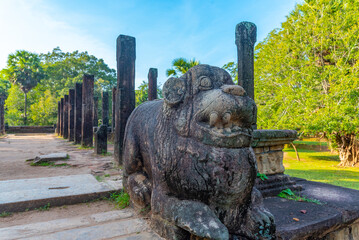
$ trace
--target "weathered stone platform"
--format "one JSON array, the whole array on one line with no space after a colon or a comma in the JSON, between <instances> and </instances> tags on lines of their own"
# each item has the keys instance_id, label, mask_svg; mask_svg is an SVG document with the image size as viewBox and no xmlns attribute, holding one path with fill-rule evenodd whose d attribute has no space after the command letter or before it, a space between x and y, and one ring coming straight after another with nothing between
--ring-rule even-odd
<instances>
[{"instance_id":1,"label":"weathered stone platform","mask_svg":"<svg viewBox=\"0 0 359 240\"><path fill-rule=\"evenodd\" d=\"M304 179L295 178L296 182L302 186L304 190L299 194L311 199L317 199L322 203L321 205L313 203L293 201L277 197L271 197L264 200L265 205L270 211L274 215L277 226L277 235L279 239L292 240L318 239L325 240L350 240L359 239L359 191L354 190L322 183L308 181ZM300 211L305 210L305 214Z\"/></svg>"},{"instance_id":2,"label":"weathered stone platform","mask_svg":"<svg viewBox=\"0 0 359 240\"><path fill-rule=\"evenodd\" d=\"M36 239L53 240L57 239L66 240L71 240L75 239L80 240L95 240L99 239L138 240L158 240L162 239L159 237L150 230L145 220L136 216L133 210L128 209L107 212L75 217L59 219L43 222L39 222L3 228L0 228L0 240L21 239Z\"/></svg>"},{"instance_id":3,"label":"weathered stone platform","mask_svg":"<svg viewBox=\"0 0 359 240\"><path fill-rule=\"evenodd\" d=\"M111 191L119 190L121 187L103 182L98 182L91 174L84 174L80 175L76 175L41 178L0 181L0 213L5 212L17 212L38 208L50 204L50 206L57 206L73 204L88 201L109 195Z\"/></svg>"}]
</instances>

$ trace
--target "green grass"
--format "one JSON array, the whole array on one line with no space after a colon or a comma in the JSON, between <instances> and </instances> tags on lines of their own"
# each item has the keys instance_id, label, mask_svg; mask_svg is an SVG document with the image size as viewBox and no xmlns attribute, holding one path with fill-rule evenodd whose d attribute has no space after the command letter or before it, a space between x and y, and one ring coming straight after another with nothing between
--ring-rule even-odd
<instances>
[{"instance_id":1,"label":"green grass","mask_svg":"<svg viewBox=\"0 0 359 240\"><path fill-rule=\"evenodd\" d=\"M30 163L30 166L42 166L57 167L61 167L66 166L70 167L68 166L71 166L66 163L58 164L53 163L55 162L42 162L38 163Z\"/></svg>"},{"instance_id":2,"label":"green grass","mask_svg":"<svg viewBox=\"0 0 359 240\"><path fill-rule=\"evenodd\" d=\"M87 150L95 148L92 146L89 147L80 145L76 148L82 150Z\"/></svg>"},{"instance_id":3,"label":"green grass","mask_svg":"<svg viewBox=\"0 0 359 240\"><path fill-rule=\"evenodd\" d=\"M359 167L339 167L338 165L340 162L338 154L335 154L328 151L323 151L319 152L314 150L307 149L297 148L300 157L300 161L297 161L296 157L295 152L292 148L286 148L283 150L285 153L284 158L285 174L295 177L303 178L308 180L326 183L330 184L354 189L359 190ZM313 145L310 141L307 145ZM303 140L304 144L307 142Z\"/></svg>"},{"instance_id":4,"label":"green grass","mask_svg":"<svg viewBox=\"0 0 359 240\"><path fill-rule=\"evenodd\" d=\"M130 203L130 196L126 193L123 191L119 192L116 192L111 194L110 199L112 201L116 204L116 206L122 209L126 208Z\"/></svg>"},{"instance_id":5,"label":"green grass","mask_svg":"<svg viewBox=\"0 0 359 240\"><path fill-rule=\"evenodd\" d=\"M8 212L3 211L5 212L0 213L0 218L4 218L7 217L12 216L12 213Z\"/></svg>"},{"instance_id":6,"label":"green grass","mask_svg":"<svg viewBox=\"0 0 359 240\"><path fill-rule=\"evenodd\" d=\"M103 176L95 176L95 177L98 182L102 182L104 180Z\"/></svg>"},{"instance_id":7,"label":"green grass","mask_svg":"<svg viewBox=\"0 0 359 240\"><path fill-rule=\"evenodd\" d=\"M50 203L48 203L42 207L36 208L35 209L35 210L42 211L46 211L50 210Z\"/></svg>"},{"instance_id":8,"label":"green grass","mask_svg":"<svg viewBox=\"0 0 359 240\"><path fill-rule=\"evenodd\" d=\"M311 199L304 196L297 195L297 194L291 191L291 189L286 189L282 191L278 194L278 198L279 197L291 200L302 202L307 202L319 204L322 204L319 200L315 199Z\"/></svg>"},{"instance_id":9,"label":"green grass","mask_svg":"<svg viewBox=\"0 0 359 240\"><path fill-rule=\"evenodd\" d=\"M322 142L318 141L294 141L293 144L298 145L303 144L308 145L323 146L328 146L328 143L326 142L320 141Z\"/></svg>"}]
</instances>

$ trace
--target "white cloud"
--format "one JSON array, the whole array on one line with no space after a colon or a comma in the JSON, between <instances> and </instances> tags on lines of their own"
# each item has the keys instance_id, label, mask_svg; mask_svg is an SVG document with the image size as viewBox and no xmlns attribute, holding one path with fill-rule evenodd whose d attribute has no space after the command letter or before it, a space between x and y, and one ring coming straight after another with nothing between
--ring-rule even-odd
<instances>
[{"instance_id":1,"label":"white cloud","mask_svg":"<svg viewBox=\"0 0 359 240\"><path fill-rule=\"evenodd\" d=\"M115 67L115 52L108 46L104 44L86 31L72 27L72 24L60 19L58 14L54 14L56 9L45 1L41 0L1 0L0 5L0 69L5 68L8 54L12 53L20 49L40 53L45 53L58 46L64 51L75 51L73 50L87 51L99 58L103 58L111 67Z\"/></svg>"}]
</instances>

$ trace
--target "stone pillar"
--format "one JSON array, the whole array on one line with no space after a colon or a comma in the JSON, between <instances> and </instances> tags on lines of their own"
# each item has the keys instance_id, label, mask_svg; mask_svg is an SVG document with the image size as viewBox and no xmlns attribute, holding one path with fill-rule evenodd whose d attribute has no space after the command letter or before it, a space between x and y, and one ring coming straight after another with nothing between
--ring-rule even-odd
<instances>
[{"instance_id":1,"label":"stone pillar","mask_svg":"<svg viewBox=\"0 0 359 240\"><path fill-rule=\"evenodd\" d=\"M235 32L235 43L237 46L238 68L238 84L242 86L245 90L250 98L254 99L254 45L256 41L257 29L255 24L250 22L242 22L237 24ZM256 123L257 117L255 117L255 124L253 125L253 129L256 129L257 127Z\"/></svg>"},{"instance_id":2,"label":"stone pillar","mask_svg":"<svg viewBox=\"0 0 359 240\"><path fill-rule=\"evenodd\" d=\"M86 75L86 73L83 77L82 92L82 118L81 139L81 145L84 147L92 147L93 145L93 115L94 95L93 97L94 91L94 75Z\"/></svg>"},{"instance_id":3,"label":"stone pillar","mask_svg":"<svg viewBox=\"0 0 359 240\"><path fill-rule=\"evenodd\" d=\"M148 99L149 101L157 99L157 80L158 72L156 68L151 68L149 69L148 78Z\"/></svg>"},{"instance_id":4,"label":"stone pillar","mask_svg":"<svg viewBox=\"0 0 359 240\"><path fill-rule=\"evenodd\" d=\"M93 112L93 126L96 127L98 126L98 97L94 97Z\"/></svg>"},{"instance_id":5,"label":"stone pillar","mask_svg":"<svg viewBox=\"0 0 359 240\"><path fill-rule=\"evenodd\" d=\"M130 36L120 35L117 39L116 55L117 65L117 82L116 105L115 133L114 142L114 150L115 160L122 164L123 143L126 123L128 118L135 107L135 61L136 57L135 48L135 38Z\"/></svg>"},{"instance_id":6,"label":"stone pillar","mask_svg":"<svg viewBox=\"0 0 359 240\"><path fill-rule=\"evenodd\" d=\"M68 112L68 135L69 141L74 141L74 112L75 90L73 89L69 89L69 95Z\"/></svg>"},{"instance_id":7,"label":"stone pillar","mask_svg":"<svg viewBox=\"0 0 359 240\"><path fill-rule=\"evenodd\" d=\"M69 113L68 115L69 105L68 107L69 103L69 95L65 95L64 98L64 112L63 116L64 126L63 137L64 139L68 139L68 132L69 124L68 117Z\"/></svg>"},{"instance_id":8,"label":"stone pillar","mask_svg":"<svg viewBox=\"0 0 359 240\"><path fill-rule=\"evenodd\" d=\"M61 98L60 103L60 136L63 136L64 124L63 118L64 110L64 98Z\"/></svg>"},{"instance_id":9,"label":"stone pillar","mask_svg":"<svg viewBox=\"0 0 359 240\"><path fill-rule=\"evenodd\" d=\"M5 112L4 106L5 102L5 98L1 97L0 98L0 135L4 135L5 133L5 116L4 118Z\"/></svg>"},{"instance_id":10,"label":"stone pillar","mask_svg":"<svg viewBox=\"0 0 359 240\"><path fill-rule=\"evenodd\" d=\"M60 112L61 108L61 104L59 100L58 103L57 116L56 131L57 135L60 135L60 116L61 110Z\"/></svg>"},{"instance_id":11,"label":"stone pillar","mask_svg":"<svg viewBox=\"0 0 359 240\"><path fill-rule=\"evenodd\" d=\"M117 89L115 86L112 90L112 132L114 132L115 128L115 120L116 106L115 108L116 104L116 93Z\"/></svg>"},{"instance_id":12,"label":"stone pillar","mask_svg":"<svg viewBox=\"0 0 359 240\"><path fill-rule=\"evenodd\" d=\"M102 92L102 125L109 126L109 99L108 92Z\"/></svg>"},{"instance_id":13,"label":"stone pillar","mask_svg":"<svg viewBox=\"0 0 359 240\"><path fill-rule=\"evenodd\" d=\"M101 125L101 126L97 128L97 130L94 135L95 142L94 145L94 152L97 154L103 154L107 153L107 133L108 129L107 125Z\"/></svg>"},{"instance_id":14,"label":"stone pillar","mask_svg":"<svg viewBox=\"0 0 359 240\"><path fill-rule=\"evenodd\" d=\"M81 142L81 129L82 109L82 83L76 83L75 88L75 92L74 111L74 143L76 144L80 144Z\"/></svg>"},{"instance_id":15,"label":"stone pillar","mask_svg":"<svg viewBox=\"0 0 359 240\"><path fill-rule=\"evenodd\" d=\"M237 46L238 68L238 84L242 86L245 90L247 92L248 96L254 99L254 45L256 41L256 33L257 29L255 24L248 22L242 22L237 24L235 34L235 42Z\"/></svg>"}]
</instances>

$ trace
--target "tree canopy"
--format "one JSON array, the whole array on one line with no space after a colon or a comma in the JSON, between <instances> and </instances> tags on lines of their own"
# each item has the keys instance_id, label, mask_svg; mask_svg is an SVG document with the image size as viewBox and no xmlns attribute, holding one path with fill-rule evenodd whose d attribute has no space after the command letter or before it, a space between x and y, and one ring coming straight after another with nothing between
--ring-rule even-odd
<instances>
[{"instance_id":1,"label":"tree canopy","mask_svg":"<svg viewBox=\"0 0 359 240\"><path fill-rule=\"evenodd\" d=\"M307 0L302 4L298 4L283 23L281 28L273 30L264 41L260 42L256 47L255 72L255 99L258 106L258 127L268 129L296 129L306 134L321 134L330 139L334 147L339 147L342 165L356 165L359 161L359 146L358 142L359 122L359 2L355 0Z\"/></svg>"},{"instance_id":2,"label":"tree canopy","mask_svg":"<svg viewBox=\"0 0 359 240\"><path fill-rule=\"evenodd\" d=\"M4 76L12 83L18 85L24 93L24 112L23 119L25 126L27 123L27 93L38 84L39 80L43 77L43 70L40 59L38 55L24 50L18 50L13 54L9 54L7 63L7 67L3 71Z\"/></svg>"},{"instance_id":3,"label":"tree canopy","mask_svg":"<svg viewBox=\"0 0 359 240\"><path fill-rule=\"evenodd\" d=\"M24 118L24 93L28 95L29 114L28 124L35 125L48 125L56 123L57 107L57 101L67 93L70 88L74 88L76 82L82 82L83 74L93 74L95 77L95 95L99 97L102 91L110 91L116 84L116 73L114 69L109 68L107 64L101 59L97 59L96 57L85 52L73 51L75 52L63 52L57 47L50 52L38 55L24 51L18 51L22 56L26 56L25 61L19 57L15 58L10 53L8 66L0 72L0 94L8 95L7 99L5 103L6 111L5 119L9 125L17 125L21 124L21 117ZM20 69L26 62L36 63L36 67L26 67L36 73L41 72L36 79L32 77L31 81L21 81L21 72L16 75L13 74L14 70ZM26 92L22 93L20 89L24 89L25 86ZM20 76L16 78L12 76ZM21 59L18 61L14 60Z\"/></svg>"},{"instance_id":4,"label":"tree canopy","mask_svg":"<svg viewBox=\"0 0 359 240\"><path fill-rule=\"evenodd\" d=\"M184 58L177 58L172 61L172 68L166 70L166 74L168 77L173 76L180 76L185 73L192 67L200 64L200 62L194 59L190 60L188 60Z\"/></svg>"}]
</instances>

